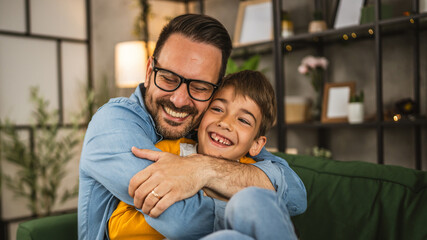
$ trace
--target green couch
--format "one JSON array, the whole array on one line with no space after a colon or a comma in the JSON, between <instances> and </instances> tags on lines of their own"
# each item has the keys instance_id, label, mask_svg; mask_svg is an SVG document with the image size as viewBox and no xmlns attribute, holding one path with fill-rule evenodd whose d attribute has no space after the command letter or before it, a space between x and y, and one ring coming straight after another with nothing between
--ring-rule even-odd
<instances>
[{"instance_id":1,"label":"green couch","mask_svg":"<svg viewBox=\"0 0 427 240\"><path fill-rule=\"evenodd\" d=\"M307 156L300 156L277 153L288 161L291 167L296 171L303 181L307 189L308 197L308 207L306 212L292 219L300 239L376 239L407 239L416 240L427 239L427 172L418 171L394 166L386 166L360 162L342 162ZM77 214L69 214L39 219L19 224L17 235L17 240L24 240L77 239Z\"/></svg>"}]
</instances>

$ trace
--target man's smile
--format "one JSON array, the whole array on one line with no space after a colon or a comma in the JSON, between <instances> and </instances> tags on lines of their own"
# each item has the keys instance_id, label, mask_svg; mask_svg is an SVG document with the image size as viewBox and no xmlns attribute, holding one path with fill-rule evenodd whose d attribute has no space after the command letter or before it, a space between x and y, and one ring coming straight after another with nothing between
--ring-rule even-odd
<instances>
[{"instance_id":1,"label":"man's smile","mask_svg":"<svg viewBox=\"0 0 427 240\"><path fill-rule=\"evenodd\" d=\"M170 108L166 106L163 106L163 110L169 115L174 118L178 118L182 119L182 120L188 116L189 116L189 113L185 112L179 112L175 111Z\"/></svg>"}]
</instances>

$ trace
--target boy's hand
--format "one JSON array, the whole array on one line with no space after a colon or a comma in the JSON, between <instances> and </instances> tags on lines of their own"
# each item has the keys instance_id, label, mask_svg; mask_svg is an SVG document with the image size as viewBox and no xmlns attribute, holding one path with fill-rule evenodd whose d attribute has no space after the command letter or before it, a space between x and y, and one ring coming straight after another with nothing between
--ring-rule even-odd
<instances>
[{"instance_id":1,"label":"boy's hand","mask_svg":"<svg viewBox=\"0 0 427 240\"><path fill-rule=\"evenodd\" d=\"M205 161L200 160L204 156L196 154L186 157L181 157L170 153L141 149L133 147L132 152L137 157L154 161L156 162L139 172L130 180L129 187L129 195L134 198L134 207L143 209L142 211L152 217L157 217L174 203L194 195L205 185L206 180L202 179L207 176L201 170Z\"/></svg>"}]
</instances>

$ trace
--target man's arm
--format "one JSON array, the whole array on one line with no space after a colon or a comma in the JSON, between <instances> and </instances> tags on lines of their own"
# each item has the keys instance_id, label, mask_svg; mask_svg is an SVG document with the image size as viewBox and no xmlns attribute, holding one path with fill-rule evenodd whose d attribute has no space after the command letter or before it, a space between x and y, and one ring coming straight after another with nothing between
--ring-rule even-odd
<instances>
[{"instance_id":1,"label":"man's arm","mask_svg":"<svg viewBox=\"0 0 427 240\"><path fill-rule=\"evenodd\" d=\"M131 177L139 171L150 166L153 161L137 158L131 152L131 146L156 150L153 143L158 140L150 119L140 108L137 104L119 102L109 103L97 112L93 118L87 130L80 165L80 170L85 176L94 179L97 183L90 188L106 188L110 193L100 197L99 208L106 208L110 198L113 196L128 204L132 205L133 199L128 193L128 185ZM204 197L198 193L183 201L178 202L168 209L160 218L154 219L146 216L147 222L164 236L171 239L198 239L212 232L215 219L215 202L210 198ZM99 216L89 216L88 219L97 219Z\"/></svg>"},{"instance_id":2,"label":"man's arm","mask_svg":"<svg viewBox=\"0 0 427 240\"><path fill-rule=\"evenodd\" d=\"M194 183L201 184L219 194L229 198L237 192L246 187L253 186L274 190L279 194L280 199L287 202L291 215L295 215L305 211L306 205L306 195L305 188L298 176L289 167L286 161L273 155L265 150L262 151L259 157L272 160L263 161L250 165L238 163L203 155L194 155L187 157L174 156L167 153L162 153L145 150L134 149L133 153L140 157L156 161L150 168L142 171L135 175L132 179L129 186L129 194L134 197L134 203L136 207L142 207L143 211L150 214L150 216L155 217L159 216L162 212L175 202L185 198L187 194L181 189L188 189L195 185ZM160 193L161 199L155 200L145 201L148 193L142 190L147 186L156 186L155 192ZM184 176L188 182L179 180Z\"/></svg>"}]
</instances>

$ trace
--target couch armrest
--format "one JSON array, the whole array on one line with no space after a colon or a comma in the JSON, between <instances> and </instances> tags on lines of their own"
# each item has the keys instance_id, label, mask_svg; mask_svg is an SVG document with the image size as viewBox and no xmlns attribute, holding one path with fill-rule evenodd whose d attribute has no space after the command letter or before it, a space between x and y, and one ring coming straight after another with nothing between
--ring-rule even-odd
<instances>
[{"instance_id":1,"label":"couch armrest","mask_svg":"<svg viewBox=\"0 0 427 240\"><path fill-rule=\"evenodd\" d=\"M18 227L17 234L17 240L54 240L58 239L67 240L77 240L77 213L71 213L62 215L45 217L21 223Z\"/></svg>"}]
</instances>

